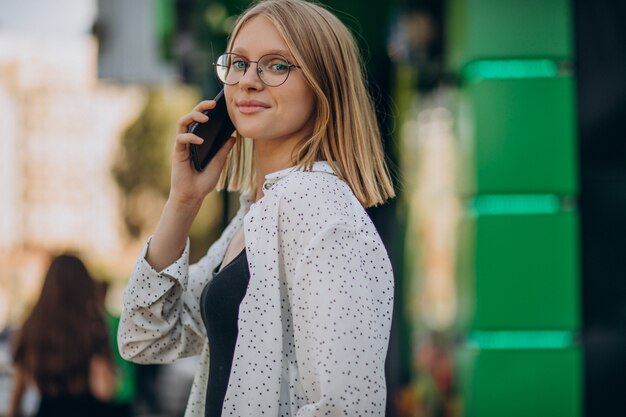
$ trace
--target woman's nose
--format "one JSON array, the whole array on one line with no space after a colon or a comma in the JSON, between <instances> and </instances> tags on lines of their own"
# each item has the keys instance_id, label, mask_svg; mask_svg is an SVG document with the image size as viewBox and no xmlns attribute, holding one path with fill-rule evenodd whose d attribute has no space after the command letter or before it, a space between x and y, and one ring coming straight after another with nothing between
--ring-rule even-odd
<instances>
[{"instance_id":1,"label":"woman's nose","mask_svg":"<svg viewBox=\"0 0 626 417\"><path fill-rule=\"evenodd\" d=\"M264 85L260 78L260 74L259 69L256 63L250 63L250 65L243 75L239 82L239 85L245 88L252 88L259 89L263 87Z\"/></svg>"}]
</instances>

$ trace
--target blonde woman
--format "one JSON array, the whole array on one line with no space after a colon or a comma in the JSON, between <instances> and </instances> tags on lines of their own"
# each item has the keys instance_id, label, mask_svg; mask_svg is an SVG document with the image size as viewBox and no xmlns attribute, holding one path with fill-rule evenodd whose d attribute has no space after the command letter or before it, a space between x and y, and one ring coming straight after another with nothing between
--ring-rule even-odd
<instances>
[{"instance_id":1,"label":"blonde woman","mask_svg":"<svg viewBox=\"0 0 626 417\"><path fill-rule=\"evenodd\" d=\"M254 5L239 17L225 53L215 63L223 84L228 110L237 132L201 173L194 171L189 160L189 146L203 141L186 130L191 123L208 121L202 112L216 105L212 100L203 102L179 120L174 150L171 191L156 230L140 255L124 296L124 307L118 339L123 357L141 363L164 363L199 353L201 357L185 416L383 416L386 398L384 367L390 329L393 299L393 274L387 253L364 208L382 203L394 195L384 157L372 102L368 96L356 45L348 29L330 12L314 3L297 0L267 0ZM241 191L239 212L198 264L188 265L188 232L205 196L217 187Z\"/></svg>"}]
</instances>

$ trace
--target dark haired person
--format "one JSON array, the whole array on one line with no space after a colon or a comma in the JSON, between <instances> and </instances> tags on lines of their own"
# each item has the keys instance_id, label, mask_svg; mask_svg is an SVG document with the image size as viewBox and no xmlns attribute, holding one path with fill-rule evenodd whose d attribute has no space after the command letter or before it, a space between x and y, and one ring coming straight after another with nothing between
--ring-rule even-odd
<instances>
[{"instance_id":1,"label":"dark haired person","mask_svg":"<svg viewBox=\"0 0 626 417\"><path fill-rule=\"evenodd\" d=\"M116 377L111 355L107 330L95 284L83 263L77 256L65 254L53 259L47 272L39 298L32 311L16 335L14 346L14 389L9 410L8 417L19 417L22 395L29 384L36 387L41 398L35 417L97 417L109 415L107 401L112 397Z\"/></svg>"}]
</instances>

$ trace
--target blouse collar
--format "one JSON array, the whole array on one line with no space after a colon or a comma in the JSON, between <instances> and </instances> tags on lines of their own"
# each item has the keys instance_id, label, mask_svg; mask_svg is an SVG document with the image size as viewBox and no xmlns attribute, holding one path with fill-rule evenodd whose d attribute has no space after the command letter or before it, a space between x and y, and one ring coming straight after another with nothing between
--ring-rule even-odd
<instances>
[{"instance_id":1,"label":"blouse collar","mask_svg":"<svg viewBox=\"0 0 626 417\"><path fill-rule=\"evenodd\" d=\"M296 171L300 170L297 166L294 166L270 173L265 176L265 181L263 187L266 190L271 189L273 185L283 178ZM302 171L313 172L322 172L336 175L330 163L326 161L315 161L310 169ZM253 197L247 193L243 193L240 197L240 206L246 210L254 203Z\"/></svg>"},{"instance_id":2,"label":"blouse collar","mask_svg":"<svg viewBox=\"0 0 626 417\"><path fill-rule=\"evenodd\" d=\"M297 166L294 166L270 173L265 176L266 182L270 182L274 183L290 174L295 171L299 170ZM326 161L315 161L310 169L305 171L314 172L324 172L334 174L334 172L330 164Z\"/></svg>"}]
</instances>

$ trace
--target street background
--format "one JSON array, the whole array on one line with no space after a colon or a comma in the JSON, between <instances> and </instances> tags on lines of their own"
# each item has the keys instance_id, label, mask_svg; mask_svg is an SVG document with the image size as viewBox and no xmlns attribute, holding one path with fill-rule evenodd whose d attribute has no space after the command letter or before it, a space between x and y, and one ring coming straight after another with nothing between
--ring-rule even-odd
<instances>
[{"instance_id":1,"label":"street background","mask_svg":"<svg viewBox=\"0 0 626 417\"><path fill-rule=\"evenodd\" d=\"M396 275L395 313L387 363L388 416L406 417L501 416L591 417L624 415L626 408L626 256L626 30L626 6L619 0L395 0L389 1L323 0L355 33L362 51L398 193L396 200L368 211L386 244ZM12 384L10 340L36 301L51 256L68 249L80 252L94 277L109 284L105 308L112 319L119 314L123 289L141 247L155 226L169 188L169 157L177 119L202 99L212 98L221 89L210 64L225 48L227 33L249 0L0 0L0 417L6 410ZM129 390L123 394L137 416L182 416L195 366L194 357L166 366L129 366ZM237 209L237 195L211 193L191 232L192 261L200 258ZM23 406L27 416L34 412L39 397L30 389Z\"/></svg>"}]
</instances>

